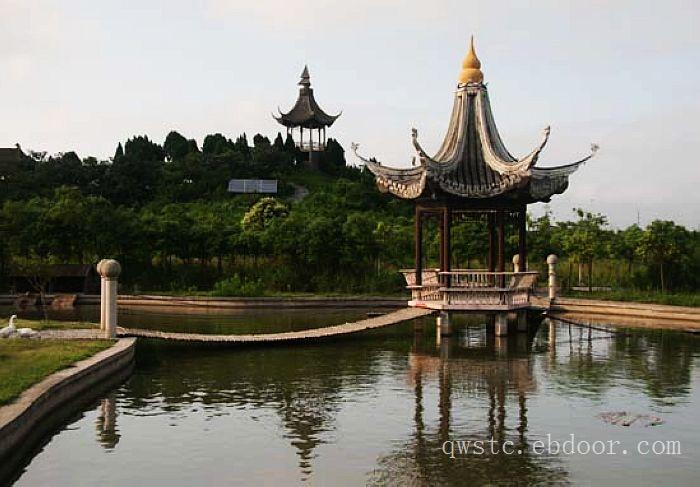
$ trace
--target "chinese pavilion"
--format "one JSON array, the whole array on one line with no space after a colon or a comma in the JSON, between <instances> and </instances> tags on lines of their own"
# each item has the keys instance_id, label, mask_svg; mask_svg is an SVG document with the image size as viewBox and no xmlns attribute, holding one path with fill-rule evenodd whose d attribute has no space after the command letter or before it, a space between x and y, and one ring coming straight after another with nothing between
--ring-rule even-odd
<instances>
[{"instance_id":1,"label":"chinese pavilion","mask_svg":"<svg viewBox=\"0 0 700 487\"><path fill-rule=\"evenodd\" d=\"M278 107L279 116L272 115L278 122L287 128L287 134L295 138L295 144L301 151L308 154L309 165L314 168L318 168L318 154L326 149L326 128L331 126L340 115L329 115L323 111L316 101L311 86L309 71L306 65L301 75L299 95L295 104L291 110L284 114ZM305 139L305 128L308 134Z\"/></svg>"},{"instance_id":2,"label":"chinese pavilion","mask_svg":"<svg viewBox=\"0 0 700 487\"><path fill-rule=\"evenodd\" d=\"M567 189L569 176L595 154L597 146L591 145L591 154L575 163L545 168L535 165L549 137L549 127L545 128L541 142L526 157L516 158L506 149L495 124L480 62L476 55L472 39L459 79L448 129L441 147L433 157L429 156L419 144L417 131L412 129L412 141L416 152L411 168L388 167L371 158L364 158L357 153L358 145L353 143L353 150L375 176L379 190L415 203L415 269L403 271L413 296L408 305L448 311L483 311L500 312L527 308L537 273L527 272L526 209L529 203L548 202L553 195L562 193ZM485 218L488 229L488 244L487 270L452 269L451 227L456 218ZM438 217L440 242L439 269L425 269L422 240L423 222L426 216ZM519 254L513 258L515 272L506 272L505 249L505 225L507 221L517 228Z\"/></svg>"}]
</instances>

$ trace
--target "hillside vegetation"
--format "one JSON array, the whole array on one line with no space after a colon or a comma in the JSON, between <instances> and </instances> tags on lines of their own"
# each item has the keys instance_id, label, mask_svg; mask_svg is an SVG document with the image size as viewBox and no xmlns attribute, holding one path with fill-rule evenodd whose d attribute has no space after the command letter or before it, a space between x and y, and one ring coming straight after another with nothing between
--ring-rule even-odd
<instances>
[{"instance_id":1,"label":"hillside vegetation","mask_svg":"<svg viewBox=\"0 0 700 487\"><path fill-rule=\"evenodd\" d=\"M220 134L208 135L201 144L172 131L162 145L138 135L117 146L114 157L105 161L79 157L74 152L52 155L30 151L18 165L0 168L0 288L10 291L9 275L18 268L27 271L47 263L93 263L104 257L114 257L123 263L122 291L209 292L219 295L254 295L297 292L402 293L403 281L397 269L413 266L413 205L377 192L372 175L346 164L344 149L331 138L319 171L306 170L291 138L255 136L250 145L245 134L232 141ZM611 286L616 289L697 291L700 271L699 233L667 221L655 221L646 228L611 229L605 216L575 209L571 221L554 222L549 214L529 222L529 266L543 269L546 256L555 252L560 258L564 286ZM467 219L456 223L453 233L454 267L483 267L487 241L484 221ZM232 195L226 189L230 178L278 178L280 193L273 198L260 195ZM425 243L428 266L436 266L438 249L436 222L428 222ZM508 225L508 255L516 254L516 229ZM310 190L306 197L294 200L295 185Z\"/></svg>"}]
</instances>

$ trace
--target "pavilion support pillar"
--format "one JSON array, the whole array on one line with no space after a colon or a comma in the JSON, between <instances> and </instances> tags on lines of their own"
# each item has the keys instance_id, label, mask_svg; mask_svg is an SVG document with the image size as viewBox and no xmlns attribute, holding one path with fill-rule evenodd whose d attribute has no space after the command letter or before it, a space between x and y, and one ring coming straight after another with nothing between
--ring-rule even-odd
<instances>
[{"instance_id":1,"label":"pavilion support pillar","mask_svg":"<svg viewBox=\"0 0 700 487\"><path fill-rule=\"evenodd\" d=\"M487 268L489 272L495 272L495 240L494 236L495 216L493 213L488 213L487 218L488 240L488 247Z\"/></svg>"},{"instance_id":2,"label":"pavilion support pillar","mask_svg":"<svg viewBox=\"0 0 700 487\"><path fill-rule=\"evenodd\" d=\"M487 268L488 272L494 272L496 268L496 260L495 256L496 252L495 225L495 214L492 212L487 213L488 244ZM495 285L495 281L490 283L490 285Z\"/></svg>"},{"instance_id":3,"label":"pavilion support pillar","mask_svg":"<svg viewBox=\"0 0 700 487\"><path fill-rule=\"evenodd\" d=\"M438 334L442 336L450 336L452 333L452 318L449 312L445 311L441 311L437 318L437 322Z\"/></svg>"},{"instance_id":4,"label":"pavilion support pillar","mask_svg":"<svg viewBox=\"0 0 700 487\"><path fill-rule=\"evenodd\" d=\"M550 307L552 302L556 299L557 291L557 283L556 266L558 259L556 255L551 254L547 257L548 271L548 295L550 302Z\"/></svg>"},{"instance_id":5,"label":"pavilion support pillar","mask_svg":"<svg viewBox=\"0 0 700 487\"><path fill-rule=\"evenodd\" d=\"M515 272L523 272L527 271L527 245L526 238L527 240L526 221L526 207L518 212L518 246L519 266L519 270Z\"/></svg>"},{"instance_id":6,"label":"pavilion support pillar","mask_svg":"<svg viewBox=\"0 0 700 487\"><path fill-rule=\"evenodd\" d=\"M498 338L498 336L506 336L508 333L508 321L506 312L497 312L495 315L495 334Z\"/></svg>"},{"instance_id":7,"label":"pavilion support pillar","mask_svg":"<svg viewBox=\"0 0 700 487\"><path fill-rule=\"evenodd\" d=\"M496 259L496 271L500 273L505 272L505 237L504 212L499 210L496 214L496 238L497 242ZM504 286L504 280L502 275L496 279L496 285L502 287Z\"/></svg>"},{"instance_id":8,"label":"pavilion support pillar","mask_svg":"<svg viewBox=\"0 0 700 487\"><path fill-rule=\"evenodd\" d=\"M422 285L422 263L423 259L422 246L422 212L419 206L416 206L415 211L414 246L415 256L415 285L419 286Z\"/></svg>"},{"instance_id":9,"label":"pavilion support pillar","mask_svg":"<svg viewBox=\"0 0 700 487\"><path fill-rule=\"evenodd\" d=\"M451 208L443 208L441 215L440 238L440 272L449 272L451 268ZM449 276L442 276L441 281L443 285L449 287L450 285L450 281Z\"/></svg>"},{"instance_id":10,"label":"pavilion support pillar","mask_svg":"<svg viewBox=\"0 0 700 487\"><path fill-rule=\"evenodd\" d=\"M520 332L527 332L528 329L527 310L524 309L522 310L517 311L517 331Z\"/></svg>"}]
</instances>

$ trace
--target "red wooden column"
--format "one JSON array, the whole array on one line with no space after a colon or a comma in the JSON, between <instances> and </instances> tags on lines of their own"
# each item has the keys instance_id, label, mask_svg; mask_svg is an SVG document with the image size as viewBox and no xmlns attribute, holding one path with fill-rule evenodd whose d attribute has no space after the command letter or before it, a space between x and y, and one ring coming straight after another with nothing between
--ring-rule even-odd
<instances>
[{"instance_id":1,"label":"red wooden column","mask_svg":"<svg viewBox=\"0 0 700 487\"><path fill-rule=\"evenodd\" d=\"M526 238L527 240L526 223L526 206L518 213L518 239L519 269L521 273L527 271L527 245Z\"/></svg>"},{"instance_id":2,"label":"red wooden column","mask_svg":"<svg viewBox=\"0 0 700 487\"><path fill-rule=\"evenodd\" d=\"M440 263L441 271L445 272L449 272L451 268L451 219L452 213L450 208L446 207L442 210L441 227L441 258ZM450 285L450 280L448 276L443 282L446 287Z\"/></svg>"},{"instance_id":3,"label":"red wooden column","mask_svg":"<svg viewBox=\"0 0 700 487\"><path fill-rule=\"evenodd\" d=\"M489 211L487 214L488 238L488 257L487 268L489 272L494 272L496 269L496 256L497 252L496 231L496 217L494 212ZM489 285L494 286L496 285L496 281L490 275L489 280Z\"/></svg>"},{"instance_id":4,"label":"red wooden column","mask_svg":"<svg viewBox=\"0 0 700 487\"><path fill-rule=\"evenodd\" d=\"M415 284L419 286L422 285L422 259L423 261L422 252L422 212L418 205L416 205L415 210L414 244L415 258L415 264L414 268L416 272Z\"/></svg>"},{"instance_id":5,"label":"red wooden column","mask_svg":"<svg viewBox=\"0 0 700 487\"><path fill-rule=\"evenodd\" d=\"M497 272L505 272L505 243L504 212L500 210L496 212L496 225L497 243L496 268ZM504 280L502 275L496 280L498 286L503 286Z\"/></svg>"},{"instance_id":6,"label":"red wooden column","mask_svg":"<svg viewBox=\"0 0 700 487\"><path fill-rule=\"evenodd\" d=\"M488 255L487 268L489 272L495 272L495 237L494 233L495 219L495 215L490 211L487 215L488 241Z\"/></svg>"},{"instance_id":7,"label":"red wooden column","mask_svg":"<svg viewBox=\"0 0 700 487\"><path fill-rule=\"evenodd\" d=\"M443 208L437 213L438 219L439 246L439 270L440 272L444 271L445 267L445 260L446 256L445 247L445 236L444 213L445 209ZM443 280L442 276L438 276L438 281L443 285Z\"/></svg>"}]
</instances>

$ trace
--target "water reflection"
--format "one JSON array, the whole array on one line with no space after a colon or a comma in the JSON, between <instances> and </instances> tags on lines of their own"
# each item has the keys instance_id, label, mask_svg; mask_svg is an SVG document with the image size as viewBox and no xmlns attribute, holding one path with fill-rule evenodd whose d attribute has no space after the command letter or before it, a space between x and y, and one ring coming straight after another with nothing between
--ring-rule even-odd
<instances>
[{"instance_id":1,"label":"water reflection","mask_svg":"<svg viewBox=\"0 0 700 487\"><path fill-rule=\"evenodd\" d=\"M551 319L546 322L549 331L547 344L550 358L548 370L563 393L585 393L591 397L601 397L610 390L621 385L628 388L641 389L644 394L660 405L667 405L682 400L691 393L691 375L694 359L699 351L698 338L667 330L629 330L568 322Z\"/></svg>"},{"instance_id":2,"label":"water reflection","mask_svg":"<svg viewBox=\"0 0 700 487\"><path fill-rule=\"evenodd\" d=\"M114 392L101 400L97 409L97 416L95 423L97 434L97 442L107 450L111 450L115 448L120 438L117 426L117 413L116 398Z\"/></svg>"},{"instance_id":3,"label":"water reflection","mask_svg":"<svg viewBox=\"0 0 700 487\"><path fill-rule=\"evenodd\" d=\"M438 485L443 484L456 485L511 484L516 478L518 484L527 485L545 481L562 483L568 477L566 472L555 458L534 457L530 455L528 441L527 401L528 395L537 393L537 383L533 368L532 354L528 353L533 343L533 336L522 334L506 337L497 337L480 328L476 333L469 327L461 337L443 337L437 341L437 351L417 333L409 358L409 372L413 386L415 399L414 432L390 452L379 457L377 466L368 477L368 483L374 485ZM453 400L465 397L485 398L487 408L475 407L485 414L468 422L468 429L462 420L453 428L453 415L461 404ZM432 424L426 424L423 385L432 381L438 383L438 419ZM455 459L450 454L451 446L445 449L445 445L455 439L483 445L460 453L458 445L454 447ZM509 421L506 404L512 402L517 412ZM521 454L508 455L501 453L505 443L507 449Z\"/></svg>"},{"instance_id":4,"label":"water reflection","mask_svg":"<svg viewBox=\"0 0 700 487\"><path fill-rule=\"evenodd\" d=\"M277 309L271 308L206 308L202 307L180 308L157 306L120 306L118 320L120 326L185 333L226 334L271 333L303 330L355 321L366 318L368 312L377 310L370 308L325 308L312 310L300 308ZM81 305L73 308L48 310L49 319L61 321L99 322L99 306L91 305ZM0 317L7 317L16 313L20 318L43 319L43 311L35 306L20 310L10 306L0 306Z\"/></svg>"},{"instance_id":5,"label":"water reflection","mask_svg":"<svg viewBox=\"0 0 700 487\"><path fill-rule=\"evenodd\" d=\"M102 399L89 430L113 459L94 470L109 473L119 485L126 471L159 448L159 463L147 463L155 477L171 484L187 484L188 475L218 483L272 483L271 475L282 483L303 482L326 484L340 478L339 483L385 485L516 485L592 483L592 477L650 480L664 471L663 459L636 457L625 469L606 461L532 453L532 444L548 434L564 439L569 433L610 432L624 440L631 430L603 424L597 414L623 405L641 413L651 406L661 408L668 425L656 426L655 435L671 430L692 454L686 458L674 459L676 481L692 479L700 428L691 413L700 401L696 368L700 339L666 331L633 331L574 325L556 320L545 321L536 332L499 337L489 334L481 319L455 319L456 335L438 340L432 318L336 341L269 348L193 348L152 342L140 342L136 372L125 384ZM38 484L45 478L70 481L72 458L89 457L95 464L103 460L93 452L67 456L65 466L49 460L74 446L70 436L59 434L43 453L36 457L19 483ZM452 458L442 451L446 440L482 441L486 447L483 453L473 448ZM502 454L506 442L521 454ZM191 464L181 465L177 458L190 457ZM171 438L164 449L158 437ZM77 436L82 423L71 426ZM90 470L81 472L89 480Z\"/></svg>"}]
</instances>

